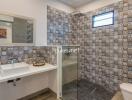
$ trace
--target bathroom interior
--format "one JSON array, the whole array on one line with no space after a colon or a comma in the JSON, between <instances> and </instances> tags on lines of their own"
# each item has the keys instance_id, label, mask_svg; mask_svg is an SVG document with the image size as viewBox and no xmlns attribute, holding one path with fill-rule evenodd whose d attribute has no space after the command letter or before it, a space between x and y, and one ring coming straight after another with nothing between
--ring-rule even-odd
<instances>
[{"instance_id":1,"label":"bathroom interior","mask_svg":"<svg viewBox=\"0 0 132 100\"><path fill-rule=\"evenodd\" d=\"M132 30L132 0L0 0L0 100L132 100Z\"/></svg>"}]
</instances>

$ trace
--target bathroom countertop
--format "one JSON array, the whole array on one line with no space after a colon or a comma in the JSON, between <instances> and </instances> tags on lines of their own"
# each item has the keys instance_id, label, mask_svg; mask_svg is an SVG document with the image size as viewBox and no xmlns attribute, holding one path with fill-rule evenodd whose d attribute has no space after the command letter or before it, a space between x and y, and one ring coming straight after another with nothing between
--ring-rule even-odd
<instances>
[{"instance_id":1,"label":"bathroom countertop","mask_svg":"<svg viewBox=\"0 0 132 100\"><path fill-rule=\"evenodd\" d=\"M31 65L29 65L29 70L21 73L11 75L5 76L0 75L0 83L5 82L9 80L16 79L16 78L20 78L32 75L46 72L53 70L56 70L57 68L58 67L53 65L47 64L46 65L39 67L35 67Z\"/></svg>"}]
</instances>

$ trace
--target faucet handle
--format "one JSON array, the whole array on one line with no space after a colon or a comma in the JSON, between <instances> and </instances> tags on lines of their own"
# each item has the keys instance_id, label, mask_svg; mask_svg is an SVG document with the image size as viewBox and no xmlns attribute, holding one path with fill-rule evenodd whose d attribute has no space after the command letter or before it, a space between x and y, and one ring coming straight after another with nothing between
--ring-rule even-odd
<instances>
[{"instance_id":1,"label":"faucet handle","mask_svg":"<svg viewBox=\"0 0 132 100\"><path fill-rule=\"evenodd\" d=\"M16 63L17 59L18 58L10 58L8 61L9 64L13 64Z\"/></svg>"}]
</instances>

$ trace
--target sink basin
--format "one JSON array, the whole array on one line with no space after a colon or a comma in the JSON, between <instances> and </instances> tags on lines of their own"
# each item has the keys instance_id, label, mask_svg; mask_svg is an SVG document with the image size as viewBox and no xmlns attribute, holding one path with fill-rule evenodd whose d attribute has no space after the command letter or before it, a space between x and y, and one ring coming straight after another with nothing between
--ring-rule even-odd
<instances>
[{"instance_id":1,"label":"sink basin","mask_svg":"<svg viewBox=\"0 0 132 100\"><path fill-rule=\"evenodd\" d=\"M5 76L17 74L24 72L29 70L29 65L25 63L15 63L17 64L12 64L2 65L0 66L0 70L1 76Z\"/></svg>"}]
</instances>

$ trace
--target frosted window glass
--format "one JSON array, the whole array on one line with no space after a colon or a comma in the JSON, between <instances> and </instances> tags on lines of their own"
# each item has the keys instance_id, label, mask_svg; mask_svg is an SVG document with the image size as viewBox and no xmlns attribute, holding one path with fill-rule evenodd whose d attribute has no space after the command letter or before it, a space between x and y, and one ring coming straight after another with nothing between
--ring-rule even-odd
<instances>
[{"instance_id":1,"label":"frosted window glass","mask_svg":"<svg viewBox=\"0 0 132 100\"><path fill-rule=\"evenodd\" d=\"M113 12L110 12L105 14L99 15L94 17L94 21L97 21L105 19L112 18L113 16Z\"/></svg>"},{"instance_id":2,"label":"frosted window glass","mask_svg":"<svg viewBox=\"0 0 132 100\"><path fill-rule=\"evenodd\" d=\"M98 27L107 25L111 25L115 23L113 22L114 20L114 12L112 11L113 12L108 12L104 14L98 15L93 17L93 27Z\"/></svg>"},{"instance_id":3,"label":"frosted window glass","mask_svg":"<svg viewBox=\"0 0 132 100\"><path fill-rule=\"evenodd\" d=\"M109 19L107 19L99 21L94 22L94 27L102 26L106 25L110 25L113 24L113 19L111 18Z\"/></svg>"}]
</instances>

